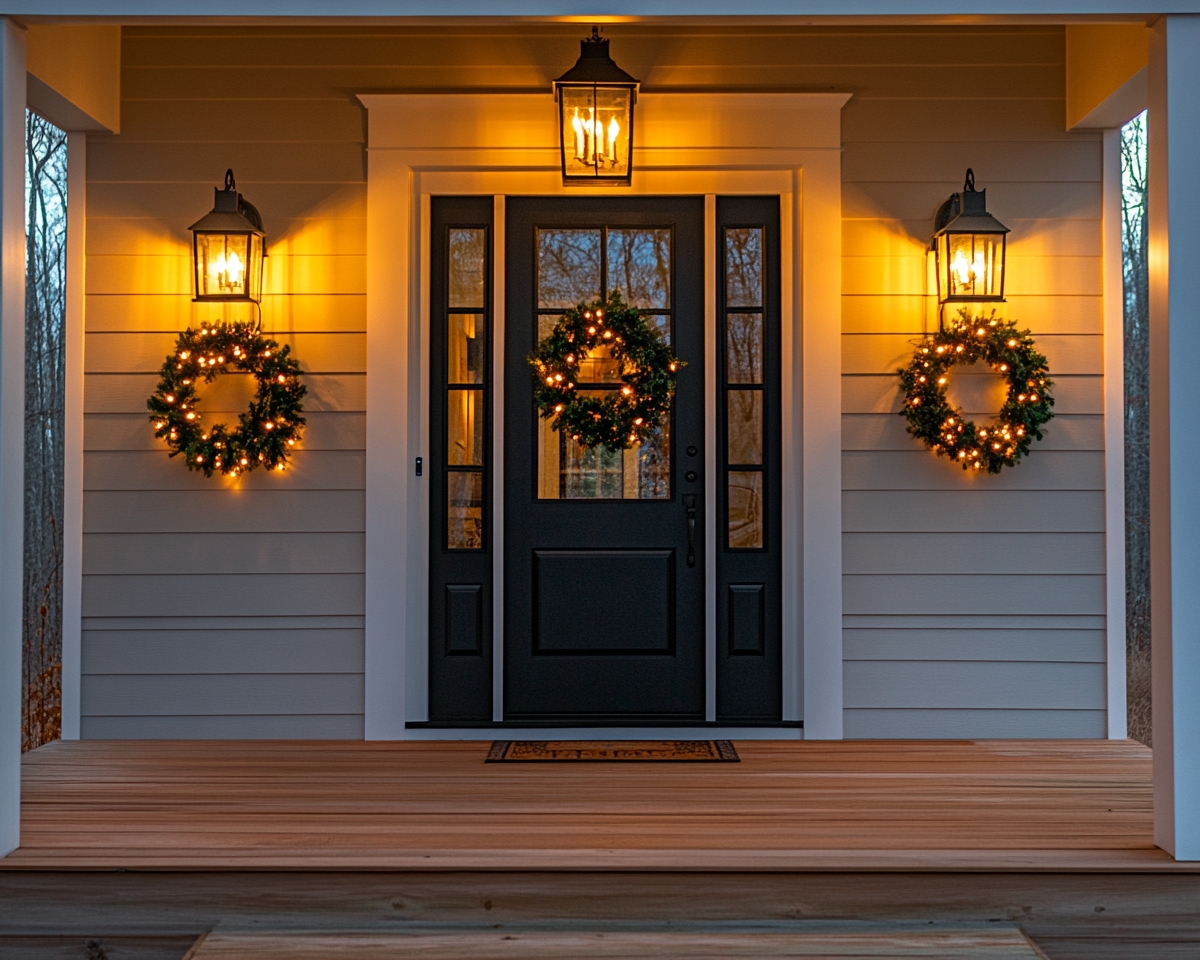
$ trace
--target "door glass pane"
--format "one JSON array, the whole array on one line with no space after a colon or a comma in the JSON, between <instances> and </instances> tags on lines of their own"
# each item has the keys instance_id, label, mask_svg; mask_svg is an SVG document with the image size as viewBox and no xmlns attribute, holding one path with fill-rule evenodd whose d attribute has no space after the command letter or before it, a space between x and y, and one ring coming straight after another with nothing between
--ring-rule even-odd
<instances>
[{"instance_id":1,"label":"door glass pane","mask_svg":"<svg viewBox=\"0 0 1200 960\"><path fill-rule=\"evenodd\" d=\"M549 421L541 421L538 439L538 499L670 499L670 428L669 419L647 437L646 442L637 448L615 452L604 450L586 450L551 428Z\"/></svg>"},{"instance_id":2,"label":"door glass pane","mask_svg":"<svg viewBox=\"0 0 1200 960\"><path fill-rule=\"evenodd\" d=\"M728 395L727 422L728 444L728 464L761 464L763 447L762 392L758 390L729 390Z\"/></svg>"},{"instance_id":3,"label":"door glass pane","mask_svg":"<svg viewBox=\"0 0 1200 960\"><path fill-rule=\"evenodd\" d=\"M763 548L762 474L758 472L742 471L730 471L728 475L728 547L736 549Z\"/></svg>"},{"instance_id":4,"label":"door glass pane","mask_svg":"<svg viewBox=\"0 0 1200 960\"><path fill-rule=\"evenodd\" d=\"M449 233L449 307L485 308L486 230L482 228L450 228Z\"/></svg>"},{"instance_id":5,"label":"door glass pane","mask_svg":"<svg viewBox=\"0 0 1200 960\"><path fill-rule=\"evenodd\" d=\"M670 307L671 233L670 229L622 229L610 228L608 232L607 255L607 287L609 291L619 291L626 303L647 310L666 310Z\"/></svg>"},{"instance_id":6,"label":"door glass pane","mask_svg":"<svg viewBox=\"0 0 1200 960\"><path fill-rule=\"evenodd\" d=\"M452 389L447 391L447 450L448 464L454 466L483 465L484 416L482 391L477 389Z\"/></svg>"},{"instance_id":7,"label":"door glass pane","mask_svg":"<svg viewBox=\"0 0 1200 960\"><path fill-rule=\"evenodd\" d=\"M732 384L758 384L762 382L763 355L763 319L761 314L739 313L729 313L726 317L726 381Z\"/></svg>"},{"instance_id":8,"label":"door glass pane","mask_svg":"<svg viewBox=\"0 0 1200 960\"><path fill-rule=\"evenodd\" d=\"M601 229L538 229L538 309L565 309L598 299L601 294Z\"/></svg>"},{"instance_id":9,"label":"door glass pane","mask_svg":"<svg viewBox=\"0 0 1200 960\"><path fill-rule=\"evenodd\" d=\"M726 305L730 307L759 307L763 305L762 292L763 250L763 227L746 227L742 228L727 228L725 232L726 258Z\"/></svg>"},{"instance_id":10,"label":"door glass pane","mask_svg":"<svg viewBox=\"0 0 1200 960\"><path fill-rule=\"evenodd\" d=\"M560 434L560 497L564 499L620 499L624 497L624 457L622 451L611 451L602 447L584 449L572 440Z\"/></svg>"},{"instance_id":11,"label":"door glass pane","mask_svg":"<svg viewBox=\"0 0 1200 960\"><path fill-rule=\"evenodd\" d=\"M448 360L447 383L452 384L483 384L485 345L483 316L475 314L451 314L448 319Z\"/></svg>"},{"instance_id":12,"label":"door glass pane","mask_svg":"<svg viewBox=\"0 0 1200 960\"><path fill-rule=\"evenodd\" d=\"M451 549L481 549L483 545L482 535L483 521L483 475L479 472L452 471L447 473L448 501L447 547Z\"/></svg>"}]
</instances>

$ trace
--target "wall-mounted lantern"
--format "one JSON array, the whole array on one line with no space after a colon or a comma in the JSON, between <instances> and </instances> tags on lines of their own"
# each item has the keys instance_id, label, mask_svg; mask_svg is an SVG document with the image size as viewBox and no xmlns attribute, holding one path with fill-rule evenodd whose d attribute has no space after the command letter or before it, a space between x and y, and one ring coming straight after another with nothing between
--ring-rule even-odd
<instances>
[{"instance_id":1,"label":"wall-mounted lantern","mask_svg":"<svg viewBox=\"0 0 1200 960\"><path fill-rule=\"evenodd\" d=\"M609 42L593 27L592 36L581 42L581 54L576 64L554 82L555 97L559 104L560 147L563 181L565 185L598 184L630 185L633 169L633 131L634 107L640 82L616 65L609 55Z\"/></svg>"},{"instance_id":2,"label":"wall-mounted lantern","mask_svg":"<svg viewBox=\"0 0 1200 960\"><path fill-rule=\"evenodd\" d=\"M214 210L188 228L194 233L195 301L243 301L259 303L261 298L265 234L260 213L237 192L232 169L226 172L224 189L215 188Z\"/></svg>"},{"instance_id":3,"label":"wall-mounted lantern","mask_svg":"<svg viewBox=\"0 0 1200 960\"><path fill-rule=\"evenodd\" d=\"M963 192L950 195L937 212L933 245L936 254L939 303L1003 301L1007 227L986 212L986 190L975 191L973 171L968 168Z\"/></svg>"}]
</instances>

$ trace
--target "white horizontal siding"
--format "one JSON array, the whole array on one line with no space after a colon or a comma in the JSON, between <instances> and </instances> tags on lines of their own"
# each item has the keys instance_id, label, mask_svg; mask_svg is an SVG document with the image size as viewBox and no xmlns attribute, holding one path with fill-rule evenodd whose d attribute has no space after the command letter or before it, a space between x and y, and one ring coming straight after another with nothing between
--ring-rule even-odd
<instances>
[{"instance_id":1,"label":"white horizontal siding","mask_svg":"<svg viewBox=\"0 0 1200 960\"><path fill-rule=\"evenodd\" d=\"M1102 737L1106 731L1103 365L1101 274L1101 143L1094 135L1063 132L1062 73L1025 74L1026 85L988 87L980 99L945 100L933 92L897 99L871 91L847 105L843 169L843 520L845 732L850 737ZM914 341L937 326L926 252L937 205L960 187L967 166L987 193L988 210L1011 228L1005 302L997 312L1032 330L1050 366L1056 415L1025 461L997 476L971 474L923 449L905 431L896 371L910 359ZM978 365L950 372L950 398L974 419L991 420L1003 399L1003 383ZM1027 54L1019 34L1010 34L1011 48L995 35L991 58L1014 63ZM1060 41L1039 50L1061 70L1064 50ZM945 89L957 89L948 69Z\"/></svg>"}]
</instances>

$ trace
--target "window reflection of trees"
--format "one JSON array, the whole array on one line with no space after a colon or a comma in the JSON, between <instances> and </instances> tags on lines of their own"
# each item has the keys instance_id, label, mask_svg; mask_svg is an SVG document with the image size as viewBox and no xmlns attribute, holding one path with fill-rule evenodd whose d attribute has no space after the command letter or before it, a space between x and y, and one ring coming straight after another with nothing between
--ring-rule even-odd
<instances>
[{"instance_id":1,"label":"window reflection of trees","mask_svg":"<svg viewBox=\"0 0 1200 960\"><path fill-rule=\"evenodd\" d=\"M648 310L667 310L670 304L670 275L671 231L667 229L610 229L608 233L607 256L607 285L609 291L618 290L629 305Z\"/></svg>"},{"instance_id":2,"label":"window reflection of trees","mask_svg":"<svg viewBox=\"0 0 1200 960\"><path fill-rule=\"evenodd\" d=\"M540 309L567 309L599 298L601 294L601 231L580 229L547 229L538 231L538 305ZM550 320L551 328L555 318L542 318Z\"/></svg>"},{"instance_id":3,"label":"window reflection of trees","mask_svg":"<svg viewBox=\"0 0 1200 960\"><path fill-rule=\"evenodd\" d=\"M34 114L26 113L26 274L24 574L23 621L23 700L22 749L31 749L61 736L62 593L65 337L67 194L67 134Z\"/></svg>"},{"instance_id":4,"label":"window reflection of trees","mask_svg":"<svg viewBox=\"0 0 1200 960\"><path fill-rule=\"evenodd\" d=\"M726 302L729 307L753 307L762 305L762 228L726 228Z\"/></svg>"}]
</instances>

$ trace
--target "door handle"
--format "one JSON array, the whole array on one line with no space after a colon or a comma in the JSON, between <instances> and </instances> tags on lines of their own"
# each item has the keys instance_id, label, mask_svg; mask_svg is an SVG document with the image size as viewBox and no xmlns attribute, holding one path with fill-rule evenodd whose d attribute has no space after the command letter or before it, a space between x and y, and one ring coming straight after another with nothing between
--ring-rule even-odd
<instances>
[{"instance_id":1,"label":"door handle","mask_svg":"<svg viewBox=\"0 0 1200 960\"><path fill-rule=\"evenodd\" d=\"M686 513L688 532L688 548L686 562L689 569L696 566L695 539L697 508L695 495L685 495L683 499Z\"/></svg>"}]
</instances>

